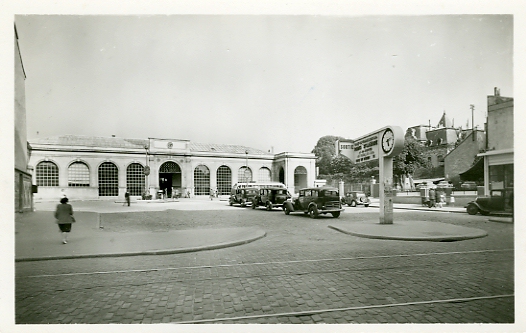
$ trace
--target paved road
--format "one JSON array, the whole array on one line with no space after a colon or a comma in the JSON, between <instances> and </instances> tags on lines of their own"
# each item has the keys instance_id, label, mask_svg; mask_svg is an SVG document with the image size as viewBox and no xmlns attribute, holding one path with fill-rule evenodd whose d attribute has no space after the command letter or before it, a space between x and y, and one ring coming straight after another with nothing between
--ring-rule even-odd
<instances>
[{"instance_id":1,"label":"paved road","mask_svg":"<svg viewBox=\"0 0 526 333\"><path fill-rule=\"evenodd\" d=\"M395 212L395 219L436 221L483 229L488 232L488 237L456 242L421 242L378 240L354 237L329 228L332 216L313 220L301 214L287 216L280 210L269 212L231 206L229 209L192 211L174 210L126 213L109 213L103 215L105 229L122 232L146 230L164 231L173 228L199 228L253 226L267 231L266 238L241 246L210 251L172 255L59 260L42 262L16 263L15 302L16 324L69 323L293 323L514 323L514 278L513 225L489 222L487 217L435 212ZM349 222L377 218L377 209L347 208L339 222Z\"/></svg>"}]
</instances>

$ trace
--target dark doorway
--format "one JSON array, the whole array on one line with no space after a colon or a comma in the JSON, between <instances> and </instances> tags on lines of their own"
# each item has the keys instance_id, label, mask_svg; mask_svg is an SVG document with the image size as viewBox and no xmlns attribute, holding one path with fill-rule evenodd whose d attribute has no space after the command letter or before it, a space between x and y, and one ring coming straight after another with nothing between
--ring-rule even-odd
<instances>
[{"instance_id":1,"label":"dark doorway","mask_svg":"<svg viewBox=\"0 0 526 333\"><path fill-rule=\"evenodd\" d=\"M279 182L285 184L285 178L284 169L282 168L280 168L279 173Z\"/></svg>"},{"instance_id":2,"label":"dark doorway","mask_svg":"<svg viewBox=\"0 0 526 333\"><path fill-rule=\"evenodd\" d=\"M179 193L181 193L181 169L176 163L172 162L166 162L161 165L159 172L159 186L161 191L166 194L168 198L172 197L173 190L179 190Z\"/></svg>"}]
</instances>

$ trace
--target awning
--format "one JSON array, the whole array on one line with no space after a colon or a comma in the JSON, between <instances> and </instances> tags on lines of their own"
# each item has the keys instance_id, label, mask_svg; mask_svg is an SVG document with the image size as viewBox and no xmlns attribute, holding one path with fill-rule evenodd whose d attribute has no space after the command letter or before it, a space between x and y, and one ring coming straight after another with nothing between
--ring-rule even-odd
<instances>
[{"instance_id":1,"label":"awning","mask_svg":"<svg viewBox=\"0 0 526 333\"><path fill-rule=\"evenodd\" d=\"M471 168L464 172L459 174L461 181L480 181L484 179L484 158L480 158Z\"/></svg>"}]
</instances>

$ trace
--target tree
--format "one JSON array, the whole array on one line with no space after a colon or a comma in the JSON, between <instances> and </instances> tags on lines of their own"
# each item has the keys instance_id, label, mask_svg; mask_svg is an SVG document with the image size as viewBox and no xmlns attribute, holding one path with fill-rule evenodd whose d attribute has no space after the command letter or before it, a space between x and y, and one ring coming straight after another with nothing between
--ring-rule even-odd
<instances>
[{"instance_id":1,"label":"tree","mask_svg":"<svg viewBox=\"0 0 526 333\"><path fill-rule=\"evenodd\" d=\"M344 155L341 155L341 154L331 159L330 164L329 170L330 174L335 174L339 173L346 174L352 173L351 172L355 165L351 160L351 159Z\"/></svg>"},{"instance_id":2,"label":"tree","mask_svg":"<svg viewBox=\"0 0 526 333\"><path fill-rule=\"evenodd\" d=\"M401 153L393 159L393 174L396 180L401 181L405 175L405 177L410 177L414 174L417 169L428 166L428 163L423 153L423 148L418 141L407 136L404 143L404 147Z\"/></svg>"},{"instance_id":3,"label":"tree","mask_svg":"<svg viewBox=\"0 0 526 333\"><path fill-rule=\"evenodd\" d=\"M343 137L327 135L320 138L312 151L317 158L316 165L319 169L319 174L326 174L326 175L331 173L331 166L330 164L333 158L336 154L335 145L336 140L344 140Z\"/></svg>"}]
</instances>

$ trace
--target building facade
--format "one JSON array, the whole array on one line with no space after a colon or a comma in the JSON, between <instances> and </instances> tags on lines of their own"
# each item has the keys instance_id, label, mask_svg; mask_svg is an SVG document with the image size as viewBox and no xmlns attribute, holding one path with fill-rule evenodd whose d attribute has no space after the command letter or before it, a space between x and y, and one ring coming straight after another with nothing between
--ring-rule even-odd
<instances>
[{"instance_id":1,"label":"building facade","mask_svg":"<svg viewBox=\"0 0 526 333\"><path fill-rule=\"evenodd\" d=\"M187 140L155 138L143 139L110 138L67 135L30 141L31 150L29 163L34 169L33 181L38 187L38 191L35 195L35 200L55 200L65 194L71 199L112 199L124 196L125 191L136 197L148 194L155 198L160 191L169 197L176 191L183 194L188 193L193 196L206 196L213 190L217 190L220 195L229 195L232 187L237 182L262 182L275 181L284 183L292 194L300 188L314 185L316 155L308 153L287 153L273 154L249 147L233 145L195 143Z\"/></svg>"},{"instance_id":2,"label":"building facade","mask_svg":"<svg viewBox=\"0 0 526 333\"><path fill-rule=\"evenodd\" d=\"M460 175L471 169L474 166L474 162L478 160L477 155L484 151L486 146L486 135L484 131L478 130L474 130L465 135L464 139L458 143L456 147L446 155L444 160L445 174L445 178L451 180L454 184L461 183ZM477 178L472 180L478 180Z\"/></svg>"},{"instance_id":3,"label":"building facade","mask_svg":"<svg viewBox=\"0 0 526 333\"><path fill-rule=\"evenodd\" d=\"M485 178L484 190L486 195L490 194L492 190L503 190L506 196L507 208L511 210L513 206L514 168L514 102L513 98L505 97L500 96L500 92L498 88L494 88L494 95L487 96L487 108L488 112L487 119L487 149L485 153L480 154L484 159L484 180Z\"/></svg>"},{"instance_id":4,"label":"building facade","mask_svg":"<svg viewBox=\"0 0 526 333\"><path fill-rule=\"evenodd\" d=\"M443 178L451 181L456 185L460 178L459 174L469 169L477 158L477 155L485 145L485 132L477 129L464 129L461 127L455 127L453 121L447 117L445 111L436 126L427 125L419 125L408 128L405 137L413 139L421 143L424 148L423 153L431 169L419 169L415 174L415 178L430 178ZM467 140L468 135L472 141ZM475 135L471 134L475 131Z\"/></svg>"},{"instance_id":5,"label":"building facade","mask_svg":"<svg viewBox=\"0 0 526 333\"><path fill-rule=\"evenodd\" d=\"M27 140L26 121L25 84L26 77L20 52L18 42L18 36L15 25L14 54L15 75L14 112L15 130L14 145L15 159L14 174L15 212L31 211L33 206L32 189L32 181L31 170L28 166L29 153Z\"/></svg>"}]
</instances>

